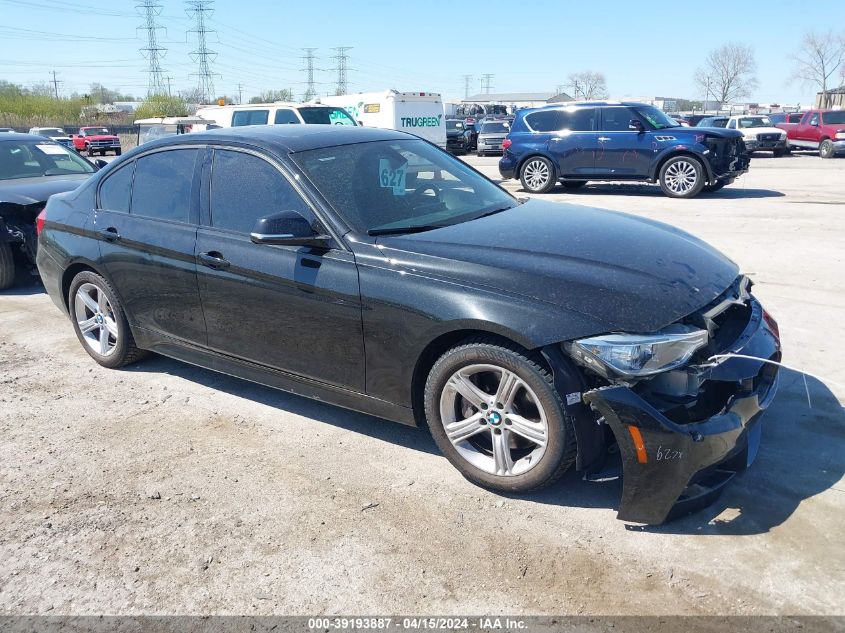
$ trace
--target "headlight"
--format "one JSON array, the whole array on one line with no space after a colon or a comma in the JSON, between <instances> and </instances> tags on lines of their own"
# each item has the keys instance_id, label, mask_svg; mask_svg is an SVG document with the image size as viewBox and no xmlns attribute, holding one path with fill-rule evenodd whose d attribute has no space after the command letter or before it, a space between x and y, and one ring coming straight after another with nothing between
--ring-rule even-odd
<instances>
[{"instance_id":1,"label":"headlight","mask_svg":"<svg viewBox=\"0 0 845 633\"><path fill-rule=\"evenodd\" d=\"M680 324L675 324L653 334L611 334L577 340L564 346L568 352L576 362L608 378L618 375L630 377L644 377L673 369L687 362L696 351L708 343L708 331Z\"/></svg>"},{"instance_id":2,"label":"headlight","mask_svg":"<svg viewBox=\"0 0 845 633\"><path fill-rule=\"evenodd\" d=\"M840 131L835 134L835 138L838 139L845 139L845 132L841 131Z\"/></svg>"},{"instance_id":3,"label":"headlight","mask_svg":"<svg viewBox=\"0 0 845 633\"><path fill-rule=\"evenodd\" d=\"M781 132L780 135L780 140L785 140L787 136L785 132Z\"/></svg>"}]
</instances>

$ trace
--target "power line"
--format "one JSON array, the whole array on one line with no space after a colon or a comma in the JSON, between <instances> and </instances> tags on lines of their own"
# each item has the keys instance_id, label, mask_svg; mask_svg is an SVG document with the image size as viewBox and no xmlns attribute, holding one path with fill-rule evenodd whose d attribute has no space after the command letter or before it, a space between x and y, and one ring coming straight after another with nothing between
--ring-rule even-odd
<instances>
[{"instance_id":1,"label":"power line","mask_svg":"<svg viewBox=\"0 0 845 633\"><path fill-rule=\"evenodd\" d=\"M166 54L166 49L159 45L157 39L157 31L163 28L158 24L156 19L161 13L162 6L154 0L141 0L140 4L135 5L145 19L145 24L136 28L147 30L147 47L139 49L148 60L148 95L157 94L162 94L164 90L163 72L159 60Z\"/></svg>"},{"instance_id":2,"label":"power line","mask_svg":"<svg viewBox=\"0 0 845 633\"><path fill-rule=\"evenodd\" d=\"M349 57L346 52L353 47L336 47L332 49L338 53L332 58L337 60L337 82L335 94L338 95L343 95L347 93L348 87L347 74L349 69L348 66L348 61Z\"/></svg>"},{"instance_id":3,"label":"power line","mask_svg":"<svg viewBox=\"0 0 845 633\"><path fill-rule=\"evenodd\" d=\"M302 49L306 54L304 58L306 65L304 69L306 76L306 89L303 96L303 101L309 101L315 97L317 93L316 93L314 77L314 63L315 59L314 52L318 49L314 48L304 48Z\"/></svg>"},{"instance_id":4,"label":"power line","mask_svg":"<svg viewBox=\"0 0 845 633\"><path fill-rule=\"evenodd\" d=\"M214 0L189 0L185 3L190 7L186 11L188 15L194 17L196 25L194 29L188 31L188 33L196 33L198 44L196 49L190 53L192 60L198 63L198 70L195 74L198 78L198 91L204 103L208 103L214 96L213 74L210 68L209 61L216 58L216 52L207 48L206 35L215 31L206 27L206 21L213 13L211 6Z\"/></svg>"}]
</instances>

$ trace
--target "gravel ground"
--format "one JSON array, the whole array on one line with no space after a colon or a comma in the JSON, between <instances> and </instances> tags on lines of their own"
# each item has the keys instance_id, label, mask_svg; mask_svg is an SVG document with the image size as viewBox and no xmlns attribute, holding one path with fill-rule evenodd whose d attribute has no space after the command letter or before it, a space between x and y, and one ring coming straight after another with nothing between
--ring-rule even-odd
<instances>
[{"instance_id":1,"label":"gravel ground","mask_svg":"<svg viewBox=\"0 0 845 633\"><path fill-rule=\"evenodd\" d=\"M667 221L702 236L735 258L757 281L756 292L780 321L787 363L821 377L805 379L796 371L784 370L781 390L767 417L759 460L709 509L659 528L639 528L614 519L621 485L588 483L571 473L549 491L520 498L497 496L469 484L440 456L427 433L304 399L158 357L122 371L101 369L81 349L68 323L31 278L0 298L0 614L303 614L308 613L719 614L843 614L845 555L839 541L845 504L843 464L845 377L841 362L845 308L842 275L845 246L845 162L806 157L754 160L750 174L722 192L690 201L671 201L642 185L599 185L551 198L627 211ZM470 159L484 171L496 176L495 159Z\"/></svg>"}]
</instances>

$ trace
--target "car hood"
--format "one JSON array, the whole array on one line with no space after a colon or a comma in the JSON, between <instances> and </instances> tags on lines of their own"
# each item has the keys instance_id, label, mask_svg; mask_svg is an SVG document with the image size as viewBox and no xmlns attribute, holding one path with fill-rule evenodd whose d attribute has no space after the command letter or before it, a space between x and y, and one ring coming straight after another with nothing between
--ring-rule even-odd
<instances>
[{"instance_id":1,"label":"car hood","mask_svg":"<svg viewBox=\"0 0 845 633\"><path fill-rule=\"evenodd\" d=\"M692 127L680 128L670 128L673 132L679 129L686 133L699 133L703 132L711 136L714 136L722 138L738 138L742 136L742 133L736 130L721 127L701 126L690 126Z\"/></svg>"},{"instance_id":2,"label":"car hood","mask_svg":"<svg viewBox=\"0 0 845 633\"><path fill-rule=\"evenodd\" d=\"M744 128L742 131L743 135L747 137L754 138L759 134L780 134L784 131L776 127L756 127L752 128Z\"/></svg>"},{"instance_id":3,"label":"car hood","mask_svg":"<svg viewBox=\"0 0 845 633\"><path fill-rule=\"evenodd\" d=\"M0 203L11 203L21 205L28 205L46 201L51 195L74 190L93 174L78 174L80 175L53 176L34 178L26 178L7 180L0 180Z\"/></svg>"},{"instance_id":4,"label":"car hood","mask_svg":"<svg viewBox=\"0 0 845 633\"><path fill-rule=\"evenodd\" d=\"M463 135L464 131L462 130L447 130L447 137L459 137Z\"/></svg>"},{"instance_id":5,"label":"car hood","mask_svg":"<svg viewBox=\"0 0 845 633\"><path fill-rule=\"evenodd\" d=\"M415 234L379 237L378 243L384 255L400 267L419 274L438 276L473 286L493 288L506 293L551 303L605 324L604 331L647 332L657 330L701 308L722 293L739 275L736 264L701 240L674 227L635 216L574 205L532 200L512 209L469 222Z\"/></svg>"},{"instance_id":6,"label":"car hood","mask_svg":"<svg viewBox=\"0 0 845 633\"><path fill-rule=\"evenodd\" d=\"M82 138L86 140L118 140L118 137L115 135L88 135L79 138Z\"/></svg>"}]
</instances>

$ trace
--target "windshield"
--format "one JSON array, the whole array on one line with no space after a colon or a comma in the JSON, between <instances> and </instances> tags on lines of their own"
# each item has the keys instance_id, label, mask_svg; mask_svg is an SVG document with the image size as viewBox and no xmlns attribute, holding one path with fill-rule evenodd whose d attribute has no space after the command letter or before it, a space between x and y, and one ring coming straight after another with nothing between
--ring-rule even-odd
<instances>
[{"instance_id":1,"label":"windshield","mask_svg":"<svg viewBox=\"0 0 845 633\"><path fill-rule=\"evenodd\" d=\"M40 128L38 134L44 136L66 136L66 133L62 130L58 128Z\"/></svg>"},{"instance_id":2,"label":"windshield","mask_svg":"<svg viewBox=\"0 0 845 633\"><path fill-rule=\"evenodd\" d=\"M772 127L772 123L768 117L742 117L738 119L738 124L739 128Z\"/></svg>"},{"instance_id":3,"label":"windshield","mask_svg":"<svg viewBox=\"0 0 845 633\"><path fill-rule=\"evenodd\" d=\"M655 129L663 129L675 127L679 127L679 124L673 119L667 116L664 112L653 106L640 106L635 108L636 111L652 125Z\"/></svg>"},{"instance_id":4,"label":"windshield","mask_svg":"<svg viewBox=\"0 0 845 633\"><path fill-rule=\"evenodd\" d=\"M845 123L845 109L840 111L825 112L822 114L823 122L826 124L841 124Z\"/></svg>"},{"instance_id":5,"label":"windshield","mask_svg":"<svg viewBox=\"0 0 845 633\"><path fill-rule=\"evenodd\" d=\"M506 121L497 121L495 122L487 122L483 123L481 128L480 133L484 134L489 133L508 133L510 130L510 123Z\"/></svg>"},{"instance_id":6,"label":"windshield","mask_svg":"<svg viewBox=\"0 0 845 633\"><path fill-rule=\"evenodd\" d=\"M306 124L316 124L357 126L356 122L352 119L344 109L337 107L332 107L327 106L323 107L314 107L300 108L299 112Z\"/></svg>"},{"instance_id":7,"label":"windshield","mask_svg":"<svg viewBox=\"0 0 845 633\"><path fill-rule=\"evenodd\" d=\"M110 132L104 126L99 128L88 128L83 131L86 136L103 135L110 135Z\"/></svg>"},{"instance_id":8,"label":"windshield","mask_svg":"<svg viewBox=\"0 0 845 633\"><path fill-rule=\"evenodd\" d=\"M91 174L96 170L89 162L55 142L46 141L40 142L36 141L0 142L0 180L78 174Z\"/></svg>"},{"instance_id":9,"label":"windshield","mask_svg":"<svg viewBox=\"0 0 845 633\"><path fill-rule=\"evenodd\" d=\"M453 120L447 119L446 122L447 131L460 131L464 130L464 126L463 122L457 120Z\"/></svg>"},{"instance_id":10,"label":"windshield","mask_svg":"<svg viewBox=\"0 0 845 633\"><path fill-rule=\"evenodd\" d=\"M355 230L373 235L412 232L456 224L517 206L517 201L507 193L457 159L422 140L395 140L322 148L293 154L292 158L334 208Z\"/></svg>"}]
</instances>

